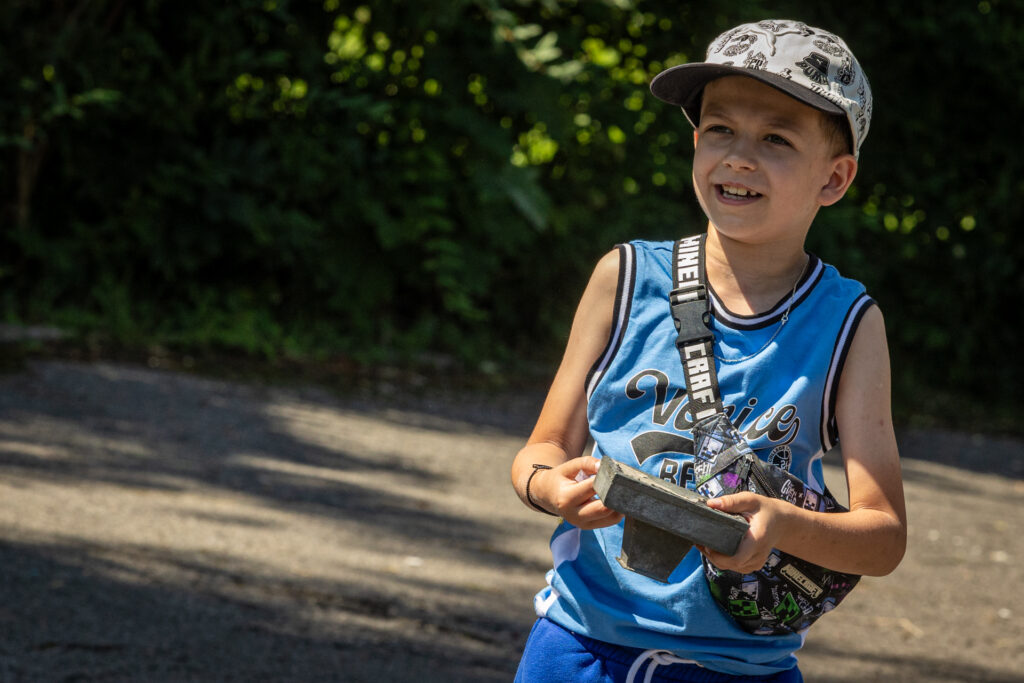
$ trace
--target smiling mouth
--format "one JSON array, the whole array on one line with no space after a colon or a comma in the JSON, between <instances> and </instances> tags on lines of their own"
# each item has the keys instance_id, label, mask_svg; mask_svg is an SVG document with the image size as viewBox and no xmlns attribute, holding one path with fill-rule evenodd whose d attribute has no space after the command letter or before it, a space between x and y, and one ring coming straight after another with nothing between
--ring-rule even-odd
<instances>
[{"instance_id":1,"label":"smiling mouth","mask_svg":"<svg viewBox=\"0 0 1024 683\"><path fill-rule=\"evenodd\" d=\"M718 193L722 198L733 200L750 200L759 198L763 196L759 193L749 189L737 186L721 184L715 186Z\"/></svg>"}]
</instances>

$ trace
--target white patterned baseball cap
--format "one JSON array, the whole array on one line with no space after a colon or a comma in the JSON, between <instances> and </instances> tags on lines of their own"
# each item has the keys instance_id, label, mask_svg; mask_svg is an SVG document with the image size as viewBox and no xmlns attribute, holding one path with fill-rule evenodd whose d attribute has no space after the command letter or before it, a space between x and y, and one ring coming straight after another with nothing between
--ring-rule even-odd
<instances>
[{"instance_id":1,"label":"white patterned baseball cap","mask_svg":"<svg viewBox=\"0 0 1024 683\"><path fill-rule=\"evenodd\" d=\"M691 124L698 126L703 88L710 81L727 75L744 75L761 81L810 106L827 113L844 115L849 122L854 155L859 156L860 148L869 130L872 107L871 89L865 73L844 41L832 33L791 20L768 20L738 26L722 34L710 44L705 62L689 63L669 68L656 76L650 86L653 94L661 100L681 107Z\"/></svg>"}]
</instances>

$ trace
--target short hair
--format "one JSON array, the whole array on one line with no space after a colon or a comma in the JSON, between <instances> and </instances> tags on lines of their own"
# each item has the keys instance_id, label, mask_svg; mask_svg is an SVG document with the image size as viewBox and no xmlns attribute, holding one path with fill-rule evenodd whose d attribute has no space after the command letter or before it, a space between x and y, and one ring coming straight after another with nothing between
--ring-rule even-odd
<instances>
[{"instance_id":1,"label":"short hair","mask_svg":"<svg viewBox=\"0 0 1024 683\"><path fill-rule=\"evenodd\" d=\"M852 132L847 117L842 114L827 114L822 111L821 124L832 157L842 154L853 154Z\"/></svg>"}]
</instances>

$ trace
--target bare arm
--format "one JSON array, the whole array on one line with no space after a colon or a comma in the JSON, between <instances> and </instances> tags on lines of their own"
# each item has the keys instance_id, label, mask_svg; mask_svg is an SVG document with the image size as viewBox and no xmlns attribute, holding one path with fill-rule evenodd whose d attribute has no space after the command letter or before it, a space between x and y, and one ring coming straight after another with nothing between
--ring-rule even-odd
<instances>
[{"instance_id":1,"label":"bare arm","mask_svg":"<svg viewBox=\"0 0 1024 683\"><path fill-rule=\"evenodd\" d=\"M574 479L581 469L587 475L596 473L599 460L581 455L588 439L585 386L587 374L607 345L611 330L619 268L619 255L617 249L604 256L597 265L578 306L564 355L534 429L526 445L515 457L511 470L511 482L522 501L529 506L526 496L526 484L535 464L546 465L554 469L537 471L530 484L530 498L532 502L582 528L596 528L617 523L622 517L594 499L593 480L578 482Z\"/></svg>"},{"instance_id":2,"label":"bare arm","mask_svg":"<svg viewBox=\"0 0 1024 683\"><path fill-rule=\"evenodd\" d=\"M752 525L735 556L728 557L712 552L705 553L716 566L743 572L755 571L762 566L772 546L833 570L866 575L885 575L894 570L903 557L906 541L906 513L897 447L891 418L889 361L882 314L873 306L862 319L850 349L840 381L836 411L850 496L850 512L829 514L807 511L785 502L748 493L726 496L709 502L713 507L746 515Z\"/></svg>"}]
</instances>

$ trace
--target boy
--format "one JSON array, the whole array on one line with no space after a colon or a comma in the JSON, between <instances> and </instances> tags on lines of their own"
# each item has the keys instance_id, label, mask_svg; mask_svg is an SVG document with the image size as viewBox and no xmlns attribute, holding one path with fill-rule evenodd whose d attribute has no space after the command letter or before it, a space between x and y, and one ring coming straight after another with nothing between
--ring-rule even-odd
<instances>
[{"instance_id":1,"label":"boy","mask_svg":"<svg viewBox=\"0 0 1024 683\"><path fill-rule=\"evenodd\" d=\"M758 456L783 467L819 491L824 488L820 458L841 438L851 511L826 514L747 492L711 499L709 506L745 516L751 526L733 557L701 549L714 566L748 575L763 567L773 547L836 571L883 576L898 566L905 548L906 524L901 478L889 404L889 364L882 315L860 286L804 251L804 240L819 208L841 200L856 174L858 154L870 123L871 97L867 79L843 41L830 33L793 21L767 21L735 27L711 43L706 61L671 68L655 77L650 89L659 98L681 107L694 128L693 185L707 218L706 265L713 316L715 362L726 412ZM554 568L534 604L539 617L527 643L517 681L629 681L645 670L645 681L802 680L793 653L802 646L804 634L755 635L742 630L711 598L697 549L692 549L664 584L626 570L616 562L622 539L622 518L594 496L593 479L604 456L693 489L691 416L667 297L672 287L672 243L635 242L618 247L599 261L579 304L564 356L531 437L512 463L511 482L526 505L563 518L551 539ZM594 457L580 455L591 437Z\"/></svg>"}]
</instances>

